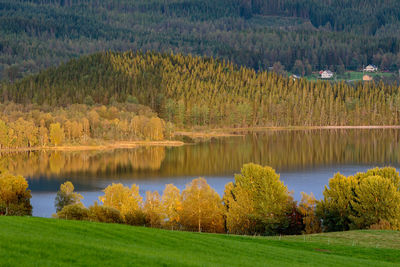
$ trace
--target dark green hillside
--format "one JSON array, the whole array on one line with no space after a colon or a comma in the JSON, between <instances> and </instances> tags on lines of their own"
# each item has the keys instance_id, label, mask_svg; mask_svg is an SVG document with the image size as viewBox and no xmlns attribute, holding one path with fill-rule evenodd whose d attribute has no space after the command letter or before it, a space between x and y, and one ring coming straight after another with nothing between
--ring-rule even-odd
<instances>
[{"instance_id":1,"label":"dark green hillside","mask_svg":"<svg viewBox=\"0 0 400 267\"><path fill-rule=\"evenodd\" d=\"M382 69L397 70L400 66L400 2L395 0L333 0L329 1L307 0L271 0L267 1L253 0L154 0L150 1L138 0L106 0L102 1L86 0L0 0L0 75L4 78L13 81L24 74L35 73L44 68L57 65L69 59L96 52L109 50L118 51L135 50L163 52L170 52L218 57L256 69L265 69L279 62L289 71L302 75L309 74L313 70L328 68L342 73L344 69L359 70L363 65L374 63Z\"/></svg>"},{"instance_id":2,"label":"dark green hillside","mask_svg":"<svg viewBox=\"0 0 400 267\"><path fill-rule=\"evenodd\" d=\"M356 231L296 237L273 238L220 235L172 231L122 225L22 217L0 217L0 265L5 266L141 266L178 266L214 266L218 265L231 266L263 266L267 265L278 266L359 266L363 265L380 266L394 266L399 263L399 232L387 231Z\"/></svg>"},{"instance_id":3,"label":"dark green hillside","mask_svg":"<svg viewBox=\"0 0 400 267\"><path fill-rule=\"evenodd\" d=\"M129 101L136 101L151 108L166 120L172 122L179 127L188 126L283 126L348 125L400 125L400 88L395 85L368 83L347 84L343 82L333 84L328 82L309 82L305 80L294 80L280 76L271 72L256 72L251 69L208 58L169 54L128 52L126 53L100 53L73 60L57 68L52 68L37 75L28 77L13 84L4 85L1 94L2 101L12 101L25 104L32 103L60 106L76 103L87 103L90 95L90 102L105 104Z\"/></svg>"}]
</instances>

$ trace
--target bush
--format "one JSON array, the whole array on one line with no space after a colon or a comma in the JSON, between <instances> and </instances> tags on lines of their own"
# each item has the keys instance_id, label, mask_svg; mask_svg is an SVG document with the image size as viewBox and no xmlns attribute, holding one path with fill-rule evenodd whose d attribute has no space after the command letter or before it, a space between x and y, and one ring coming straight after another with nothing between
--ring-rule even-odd
<instances>
[{"instance_id":1,"label":"bush","mask_svg":"<svg viewBox=\"0 0 400 267\"><path fill-rule=\"evenodd\" d=\"M129 225L144 226L146 223L146 215L143 211L139 210L136 210L138 211L127 213L125 216L125 223Z\"/></svg>"},{"instance_id":2,"label":"bush","mask_svg":"<svg viewBox=\"0 0 400 267\"><path fill-rule=\"evenodd\" d=\"M99 205L96 201L94 205L89 207L89 220L94 221L108 223L123 223L124 221L122 217L120 212L116 209L110 207L106 207L101 205Z\"/></svg>"},{"instance_id":3,"label":"bush","mask_svg":"<svg viewBox=\"0 0 400 267\"><path fill-rule=\"evenodd\" d=\"M388 221L384 220L380 220L379 222L370 226L369 229L374 230L392 230L393 228L392 226Z\"/></svg>"},{"instance_id":4,"label":"bush","mask_svg":"<svg viewBox=\"0 0 400 267\"><path fill-rule=\"evenodd\" d=\"M71 220L88 220L89 218L89 210L82 205L84 204L79 203L78 204L74 204L65 206L64 207L61 211L57 213L55 217L60 219Z\"/></svg>"}]
</instances>

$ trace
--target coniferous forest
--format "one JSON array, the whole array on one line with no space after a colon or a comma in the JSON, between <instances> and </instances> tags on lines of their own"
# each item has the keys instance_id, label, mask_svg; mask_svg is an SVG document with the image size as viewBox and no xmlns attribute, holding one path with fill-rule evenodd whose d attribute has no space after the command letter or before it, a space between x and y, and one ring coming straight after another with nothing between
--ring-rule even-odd
<instances>
[{"instance_id":1,"label":"coniferous forest","mask_svg":"<svg viewBox=\"0 0 400 267\"><path fill-rule=\"evenodd\" d=\"M395 0L332 0L328 1L308 0L270 0L266 1L254 0L203 0L157 0L149 1L103 0L0 0L0 73L3 79L13 81L26 74L35 73L44 68L57 65L71 58L100 51L120 51L133 50L180 53L214 57L228 60L240 66L245 66L258 70L264 70L271 67L278 71L285 70L303 75L315 70L328 68L339 73L345 70L358 70L368 64L374 64L383 70L397 71L400 67L400 2Z\"/></svg>"},{"instance_id":2,"label":"coniferous forest","mask_svg":"<svg viewBox=\"0 0 400 267\"><path fill-rule=\"evenodd\" d=\"M30 76L12 84L8 83L2 85L1 100L25 104L35 104L49 107L66 107L76 103L89 105L98 104L107 105L119 103L138 103L149 107L163 119L180 128L196 126L219 127L282 126L398 125L400 113L400 88L396 85L386 85L382 83L350 83L311 82L303 79L295 80L266 71L258 72L251 68L239 67L233 64L211 58L168 54L132 52L120 53L107 52L84 57L78 60L73 60L56 68L51 68L34 76Z\"/></svg>"}]
</instances>

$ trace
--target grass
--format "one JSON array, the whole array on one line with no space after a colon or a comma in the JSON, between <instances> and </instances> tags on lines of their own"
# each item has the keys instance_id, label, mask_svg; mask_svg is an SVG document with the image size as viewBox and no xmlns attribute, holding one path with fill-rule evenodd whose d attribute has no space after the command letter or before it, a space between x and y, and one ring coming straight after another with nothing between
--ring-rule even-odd
<instances>
[{"instance_id":1,"label":"grass","mask_svg":"<svg viewBox=\"0 0 400 267\"><path fill-rule=\"evenodd\" d=\"M392 266L400 264L400 232L388 231L355 231L304 236L278 237L255 237L194 233L162 230L122 225L72 221L29 217L0 217L0 266L132 266L136 265L145 266L272 266Z\"/></svg>"},{"instance_id":2,"label":"grass","mask_svg":"<svg viewBox=\"0 0 400 267\"><path fill-rule=\"evenodd\" d=\"M365 73L361 71L348 71L344 74L338 75L337 76L331 79L327 79L327 80L332 81L362 81L363 77L363 75L368 75L372 77L378 77L376 76L385 77L389 77L396 74L397 73L387 72L365 72ZM320 80L319 76L316 72L312 74L304 77L308 80L313 81Z\"/></svg>"}]
</instances>

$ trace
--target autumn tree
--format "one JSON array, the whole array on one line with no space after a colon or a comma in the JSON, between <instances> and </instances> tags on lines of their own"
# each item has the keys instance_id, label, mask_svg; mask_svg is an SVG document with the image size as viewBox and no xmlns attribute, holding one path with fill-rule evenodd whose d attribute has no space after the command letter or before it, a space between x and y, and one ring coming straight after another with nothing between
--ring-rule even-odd
<instances>
[{"instance_id":1,"label":"autumn tree","mask_svg":"<svg viewBox=\"0 0 400 267\"><path fill-rule=\"evenodd\" d=\"M224 229L223 224L223 206L220 198L217 192L209 186L204 178L197 178L187 185L185 189L182 192L182 200L181 223L184 228L188 230L203 232L223 232Z\"/></svg>"},{"instance_id":2,"label":"autumn tree","mask_svg":"<svg viewBox=\"0 0 400 267\"><path fill-rule=\"evenodd\" d=\"M146 221L148 226L153 227L161 227L162 224L164 220L164 215L162 211L161 198L158 192L156 191L152 192L147 190L146 195L146 199L144 205L144 212L146 216Z\"/></svg>"},{"instance_id":3,"label":"autumn tree","mask_svg":"<svg viewBox=\"0 0 400 267\"><path fill-rule=\"evenodd\" d=\"M60 186L60 189L57 193L55 200L55 204L56 210L57 212L62 210L64 206L80 203L83 198L83 196L78 193L74 192L74 188L73 184L69 181L67 181Z\"/></svg>"},{"instance_id":4,"label":"autumn tree","mask_svg":"<svg viewBox=\"0 0 400 267\"><path fill-rule=\"evenodd\" d=\"M139 188L136 184L132 184L131 188L124 186L120 183L116 184L112 183L114 184L108 186L104 191L105 195L98 198L102 202L104 206L114 208L120 211L124 219L126 219L126 216L131 216L135 217L136 212L141 212L142 206L142 198L139 193Z\"/></svg>"},{"instance_id":5,"label":"autumn tree","mask_svg":"<svg viewBox=\"0 0 400 267\"><path fill-rule=\"evenodd\" d=\"M177 228L178 227L181 220L180 215L180 214L182 210L182 200L181 196L180 191L177 187L172 184L167 184L163 193L162 198L162 205L163 213L164 213L167 220L166 223L165 221L166 226L171 227L172 230Z\"/></svg>"},{"instance_id":6,"label":"autumn tree","mask_svg":"<svg viewBox=\"0 0 400 267\"><path fill-rule=\"evenodd\" d=\"M225 208L226 224L226 228L228 233L239 234L252 234L256 232L256 222L253 218L254 210L255 206L252 199L250 194L245 190L241 187L235 187L234 183L230 182L231 183L226 184L223 198Z\"/></svg>"},{"instance_id":7,"label":"autumn tree","mask_svg":"<svg viewBox=\"0 0 400 267\"><path fill-rule=\"evenodd\" d=\"M242 167L241 174L235 175L235 183L226 187L224 199L227 200L225 204L228 208L226 213L227 227L228 231L232 233L244 233L272 234L280 232L286 227L288 223L286 214L290 212L291 208L291 199L287 187L280 181L279 177L272 168L249 163L251 164L246 164Z\"/></svg>"},{"instance_id":8,"label":"autumn tree","mask_svg":"<svg viewBox=\"0 0 400 267\"><path fill-rule=\"evenodd\" d=\"M61 127L60 123L54 123L50 124L50 139L52 144L56 146L61 145L63 142L65 137L64 133L64 129Z\"/></svg>"},{"instance_id":9,"label":"autumn tree","mask_svg":"<svg viewBox=\"0 0 400 267\"><path fill-rule=\"evenodd\" d=\"M0 214L7 215L32 215L32 207L30 203L31 196L31 192L28 188L28 184L25 178L21 176L14 176L8 173L4 173L0 175Z\"/></svg>"},{"instance_id":10,"label":"autumn tree","mask_svg":"<svg viewBox=\"0 0 400 267\"><path fill-rule=\"evenodd\" d=\"M303 223L305 227L304 232L306 234L318 233L322 231L320 219L316 216L316 207L317 201L312 193L309 195L303 192L301 192L302 198L298 208L300 212L303 217Z\"/></svg>"},{"instance_id":11,"label":"autumn tree","mask_svg":"<svg viewBox=\"0 0 400 267\"><path fill-rule=\"evenodd\" d=\"M9 145L9 129L5 122L2 120L0 120L0 148L3 149L8 147Z\"/></svg>"}]
</instances>

